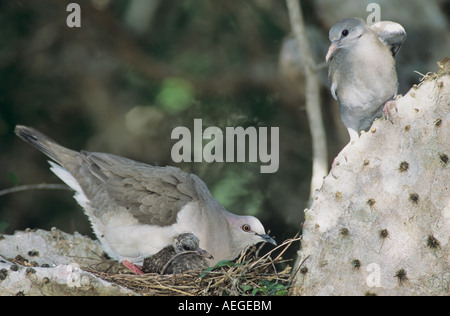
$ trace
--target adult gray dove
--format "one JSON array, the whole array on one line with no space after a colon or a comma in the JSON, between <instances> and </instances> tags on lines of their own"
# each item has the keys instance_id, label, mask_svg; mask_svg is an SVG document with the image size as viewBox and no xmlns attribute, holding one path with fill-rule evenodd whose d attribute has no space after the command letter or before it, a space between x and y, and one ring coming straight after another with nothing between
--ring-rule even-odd
<instances>
[{"instance_id":1,"label":"adult gray dove","mask_svg":"<svg viewBox=\"0 0 450 316\"><path fill-rule=\"evenodd\" d=\"M342 121L347 128L350 136L350 142L341 152L345 155L344 151L354 141L359 138L360 131L367 131L375 119L380 117L383 113L391 119L390 107L396 105L392 100L397 93L398 83L394 58L406 38L406 32L400 24L388 21L378 22L369 27L362 19L353 17L340 20L329 31L330 46L326 56L326 61L329 65L329 79L331 86L331 94L339 103ZM341 154L340 153L333 163L334 168L337 159Z\"/></svg>"},{"instance_id":2,"label":"adult gray dove","mask_svg":"<svg viewBox=\"0 0 450 316\"><path fill-rule=\"evenodd\" d=\"M210 266L207 259L214 259L211 255L199 247L199 240L193 233L184 233L177 236L174 240L173 245L165 247L160 251L152 256L144 259L142 270L145 273L172 274L179 274L187 271L202 270Z\"/></svg>"},{"instance_id":3,"label":"adult gray dove","mask_svg":"<svg viewBox=\"0 0 450 316\"><path fill-rule=\"evenodd\" d=\"M225 259L232 260L237 257L244 248L260 242L268 242L276 245L275 241L265 233L264 227L257 218L250 216L238 216L227 211L212 196L203 181L193 174L188 174L175 167L155 167L111 154L82 151L78 152L65 148L41 133L31 128L23 126L16 126L15 132L20 137L41 151L56 162L49 161L53 172L76 192L74 198L83 207L97 237L110 257L123 263L135 272L140 272L135 265L142 265L144 259L158 252L165 247L171 245L175 237L183 233L194 233L200 240L200 246L214 256L213 264Z\"/></svg>"}]
</instances>

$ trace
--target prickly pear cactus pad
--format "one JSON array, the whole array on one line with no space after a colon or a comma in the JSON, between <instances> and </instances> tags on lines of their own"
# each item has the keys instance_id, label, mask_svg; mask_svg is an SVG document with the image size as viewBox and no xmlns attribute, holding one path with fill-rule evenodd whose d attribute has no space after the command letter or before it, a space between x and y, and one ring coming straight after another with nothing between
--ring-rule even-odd
<instances>
[{"instance_id":1,"label":"prickly pear cactus pad","mask_svg":"<svg viewBox=\"0 0 450 316\"><path fill-rule=\"evenodd\" d=\"M306 213L298 269L294 282L299 286L294 288L293 294L304 295L448 295L450 278L449 252L450 224L450 92L449 59L439 63L440 69L439 74L427 74L419 86L414 86L406 95L396 100L398 112L393 111L393 122L383 119L375 121L371 129L352 145L347 155L347 160L336 167L336 179L330 175L325 178L322 188L317 192L312 206Z\"/></svg>"}]
</instances>

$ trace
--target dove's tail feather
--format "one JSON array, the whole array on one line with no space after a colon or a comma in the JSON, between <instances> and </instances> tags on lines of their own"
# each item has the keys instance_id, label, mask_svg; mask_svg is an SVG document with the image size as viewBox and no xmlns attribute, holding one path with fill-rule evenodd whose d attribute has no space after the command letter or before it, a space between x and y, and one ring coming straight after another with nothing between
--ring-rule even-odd
<instances>
[{"instance_id":1,"label":"dove's tail feather","mask_svg":"<svg viewBox=\"0 0 450 316\"><path fill-rule=\"evenodd\" d=\"M58 144L53 140L40 132L32 128L20 125L15 126L15 133L21 138L30 144L61 165L64 165L63 161L70 157L75 157L79 154L74 151L64 147Z\"/></svg>"}]
</instances>

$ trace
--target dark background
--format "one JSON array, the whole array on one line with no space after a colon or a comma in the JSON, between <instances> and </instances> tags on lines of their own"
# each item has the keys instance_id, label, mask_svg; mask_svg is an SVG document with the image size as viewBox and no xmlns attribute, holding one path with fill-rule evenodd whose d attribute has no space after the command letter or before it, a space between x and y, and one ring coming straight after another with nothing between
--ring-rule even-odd
<instances>
[{"instance_id":1,"label":"dark background","mask_svg":"<svg viewBox=\"0 0 450 316\"><path fill-rule=\"evenodd\" d=\"M308 204L311 169L311 142L304 104L304 79L301 73L301 59L292 49L296 45L286 41L290 32L289 18L285 2L280 0L255 0L251 1L223 0L147 0L145 5L140 1L111 0L73 1L47 0L31 1L1 0L0 9L0 190L19 185L41 183L62 183L49 171L45 156L15 136L13 131L15 124L32 125L67 147L112 153L159 166L172 165L197 175L205 181L214 196L231 212L257 216L280 243L299 231L304 209ZM176 141L170 138L171 130L179 125L192 128L194 118L202 118L204 127L217 126L224 130L226 126L280 127L280 168L276 174L260 174L260 163L174 163L169 154ZM397 65L400 83L400 93L406 93L421 77L413 71L424 73L437 70L436 63L449 54L449 1L411 1L379 1L382 19L402 23L409 36L398 55ZM54 190L31 190L0 196L0 233L10 234L28 227L48 229L54 226L64 231L93 235L87 219L68 191ZM317 63L323 62L329 43L327 36L329 28L341 18L351 16L367 17L366 6L370 1L354 1L310 0L302 2L310 43ZM319 72L322 83L322 109L328 137L330 162L348 141L348 135L340 120L335 101L331 98L327 85L327 69ZM68 28L66 7L71 1L81 5L81 28Z\"/></svg>"}]
</instances>

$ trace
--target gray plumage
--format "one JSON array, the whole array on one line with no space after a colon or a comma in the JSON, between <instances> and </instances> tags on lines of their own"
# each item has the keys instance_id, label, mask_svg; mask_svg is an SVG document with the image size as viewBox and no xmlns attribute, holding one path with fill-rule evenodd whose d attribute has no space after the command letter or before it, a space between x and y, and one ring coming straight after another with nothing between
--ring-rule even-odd
<instances>
[{"instance_id":1,"label":"gray plumage","mask_svg":"<svg viewBox=\"0 0 450 316\"><path fill-rule=\"evenodd\" d=\"M175 167L156 167L110 154L83 151L77 152L61 146L43 134L31 128L23 126L16 126L16 134L54 160L57 164L49 161L52 171L76 192L74 197L83 208L91 223L95 234L110 257L125 263L130 262L135 265L142 265L144 259L171 245L175 237L183 233L194 233L200 240L200 246L215 257L210 264L226 259L231 260L237 257L245 247L261 242L277 243L266 234L263 226L257 218L250 216L240 216L227 212L211 195L203 181L193 174L188 174Z\"/></svg>"},{"instance_id":2,"label":"gray plumage","mask_svg":"<svg viewBox=\"0 0 450 316\"><path fill-rule=\"evenodd\" d=\"M341 118L349 133L351 141L358 138L360 131L369 129L374 120L382 115L384 104L397 94L398 84L394 58L400 47L406 38L406 33L401 25L395 22L385 21L380 22L368 27L361 18L347 18L339 21L330 29L329 36L331 44L325 60L329 63L329 79L331 86L331 92L334 98L339 102Z\"/></svg>"},{"instance_id":3,"label":"gray plumage","mask_svg":"<svg viewBox=\"0 0 450 316\"><path fill-rule=\"evenodd\" d=\"M178 235L174 240L173 245L165 247L160 251L152 256L144 259L142 270L145 273L170 274L179 274L187 271L202 270L210 266L206 258L210 259L214 258L204 250L199 247L199 239L194 234L188 233Z\"/></svg>"}]
</instances>

